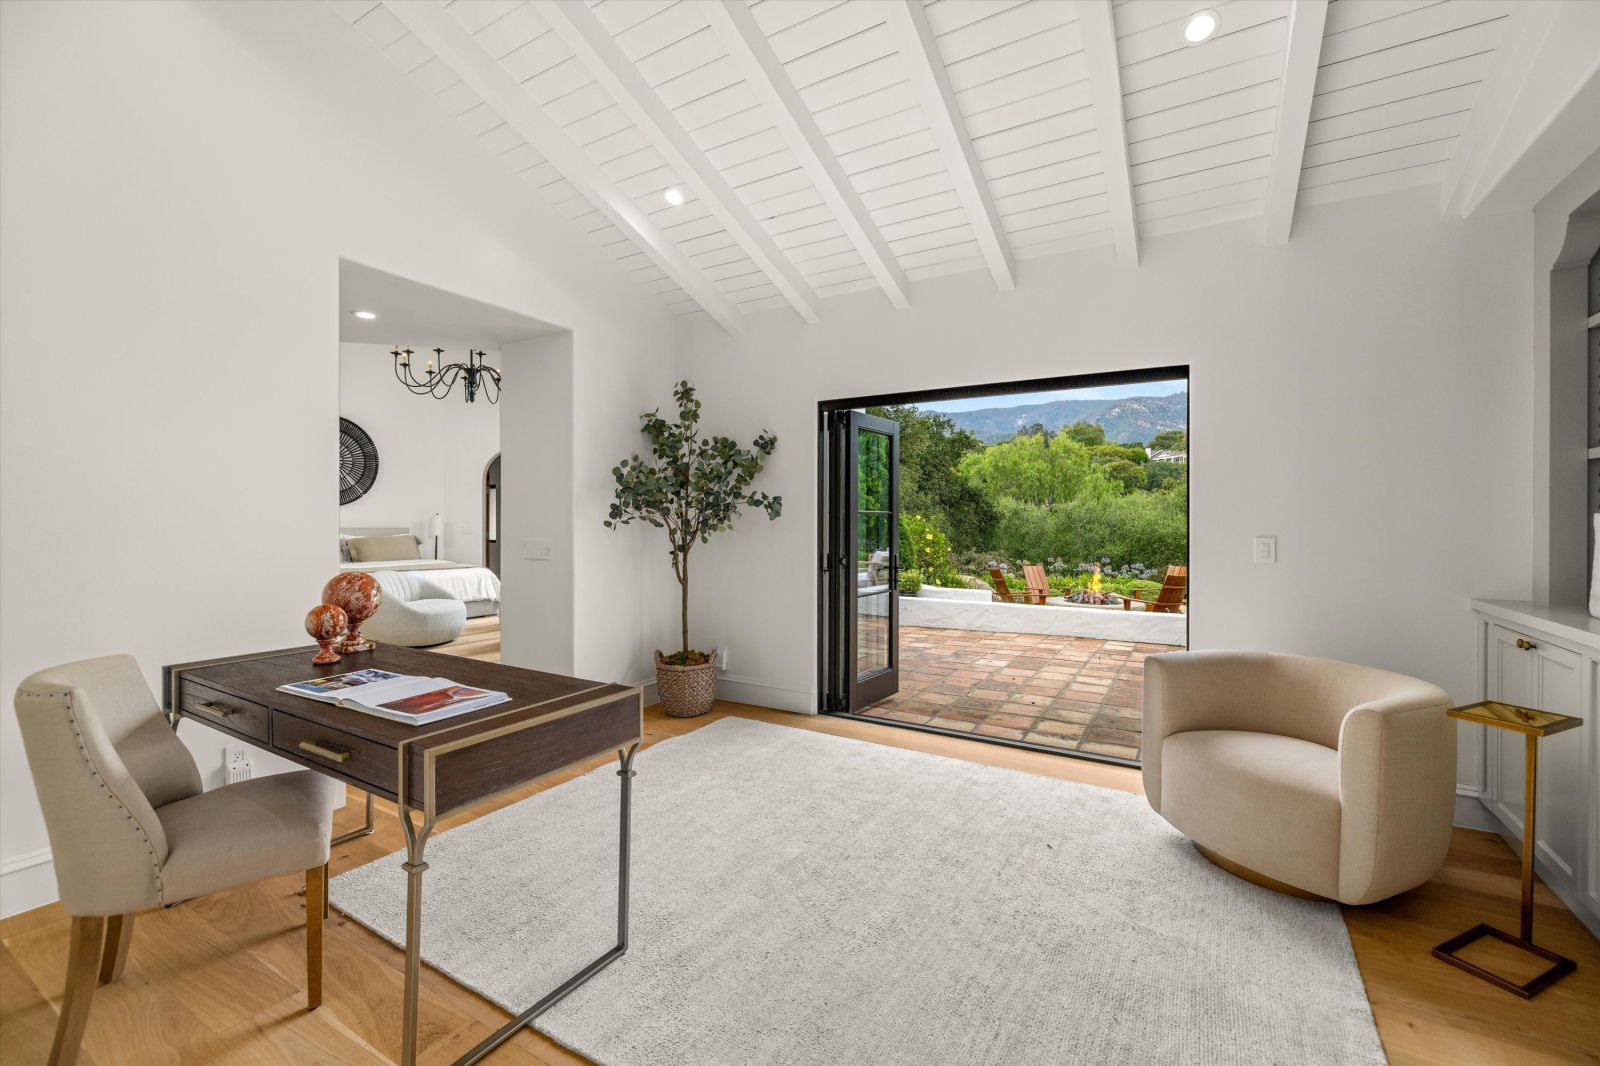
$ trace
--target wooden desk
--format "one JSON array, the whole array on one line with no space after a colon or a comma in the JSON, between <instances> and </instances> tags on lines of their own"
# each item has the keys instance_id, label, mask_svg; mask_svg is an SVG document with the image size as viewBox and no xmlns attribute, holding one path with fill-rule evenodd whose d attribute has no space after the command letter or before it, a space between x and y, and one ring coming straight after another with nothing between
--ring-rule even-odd
<instances>
[{"instance_id":1,"label":"wooden desk","mask_svg":"<svg viewBox=\"0 0 1600 1066\"><path fill-rule=\"evenodd\" d=\"M168 666L164 670L164 702L174 726L186 716L369 793L379 795L397 803L407 843L407 919L402 1064L412 1066L416 1059L421 956L421 900L425 845L439 817L613 750L619 755L621 786L617 944L464 1055L458 1063L474 1063L626 951L627 933L632 762L642 736L641 690L417 650L383 646L372 651L346 655L341 663L315 667L310 646ZM511 702L416 728L277 690L280 685L366 668L449 679L510 694Z\"/></svg>"}]
</instances>

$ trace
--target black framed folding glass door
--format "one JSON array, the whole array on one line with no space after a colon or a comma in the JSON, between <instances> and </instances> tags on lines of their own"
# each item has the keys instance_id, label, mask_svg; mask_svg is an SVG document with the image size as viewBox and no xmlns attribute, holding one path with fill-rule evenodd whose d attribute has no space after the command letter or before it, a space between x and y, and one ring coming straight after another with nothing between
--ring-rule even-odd
<instances>
[{"instance_id":1,"label":"black framed folding glass door","mask_svg":"<svg viewBox=\"0 0 1600 1066\"><path fill-rule=\"evenodd\" d=\"M825 512L827 544L823 555L827 594L826 638L834 664L824 698L828 709L857 712L894 694L898 689L898 575L900 570L898 496L899 425L891 420L852 410L829 412L826 441L830 491Z\"/></svg>"}]
</instances>

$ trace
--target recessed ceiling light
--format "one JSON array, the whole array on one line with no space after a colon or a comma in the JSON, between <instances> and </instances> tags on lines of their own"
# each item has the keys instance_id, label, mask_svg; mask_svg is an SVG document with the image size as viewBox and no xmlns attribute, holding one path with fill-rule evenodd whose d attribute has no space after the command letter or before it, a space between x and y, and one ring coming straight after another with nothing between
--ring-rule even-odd
<instances>
[{"instance_id":1,"label":"recessed ceiling light","mask_svg":"<svg viewBox=\"0 0 1600 1066\"><path fill-rule=\"evenodd\" d=\"M1190 45L1202 43L1213 36L1219 24L1219 18L1216 12L1208 9L1197 12L1190 16L1184 28L1184 38Z\"/></svg>"},{"instance_id":2,"label":"recessed ceiling light","mask_svg":"<svg viewBox=\"0 0 1600 1066\"><path fill-rule=\"evenodd\" d=\"M674 188L669 188L664 193L664 198L669 205L676 206L680 206L686 201L683 193L680 189Z\"/></svg>"},{"instance_id":3,"label":"recessed ceiling light","mask_svg":"<svg viewBox=\"0 0 1600 1066\"><path fill-rule=\"evenodd\" d=\"M375 320L378 316L373 312L365 310L356 310L351 313L356 317L365 320Z\"/></svg>"}]
</instances>

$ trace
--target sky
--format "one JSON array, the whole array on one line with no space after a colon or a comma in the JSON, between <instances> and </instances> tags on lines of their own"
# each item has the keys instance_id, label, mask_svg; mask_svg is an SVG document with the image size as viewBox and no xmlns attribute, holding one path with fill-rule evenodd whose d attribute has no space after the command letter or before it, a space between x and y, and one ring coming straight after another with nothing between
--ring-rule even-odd
<instances>
[{"instance_id":1,"label":"sky","mask_svg":"<svg viewBox=\"0 0 1600 1066\"><path fill-rule=\"evenodd\" d=\"M1169 381L1028 393L1018 393L916 403L916 407L924 411L951 412L1030 405L1066 399L1114 399L1135 396L1161 396L1186 391L1187 380L1179 379Z\"/></svg>"}]
</instances>

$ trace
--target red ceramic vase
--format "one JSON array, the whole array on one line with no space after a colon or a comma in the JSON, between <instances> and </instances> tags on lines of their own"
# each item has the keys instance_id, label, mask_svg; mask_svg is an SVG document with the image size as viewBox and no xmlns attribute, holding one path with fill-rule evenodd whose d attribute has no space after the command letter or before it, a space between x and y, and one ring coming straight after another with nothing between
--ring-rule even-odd
<instances>
[{"instance_id":1,"label":"red ceramic vase","mask_svg":"<svg viewBox=\"0 0 1600 1066\"><path fill-rule=\"evenodd\" d=\"M321 649L312 662L317 665L336 663L341 660L336 647L348 628L348 615L342 608L333 604L321 603L306 614L305 627L308 633L318 644Z\"/></svg>"},{"instance_id":2,"label":"red ceramic vase","mask_svg":"<svg viewBox=\"0 0 1600 1066\"><path fill-rule=\"evenodd\" d=\"M377 645L360 635L360 627L377 609L382 599L382 588L370 574L352 571L339 574L330 580L322 590L322 602L340 607L348 617L348 631L337 649L343 653L371 650Z\"/></svg>"}]
</instances>

